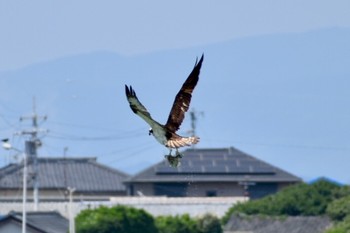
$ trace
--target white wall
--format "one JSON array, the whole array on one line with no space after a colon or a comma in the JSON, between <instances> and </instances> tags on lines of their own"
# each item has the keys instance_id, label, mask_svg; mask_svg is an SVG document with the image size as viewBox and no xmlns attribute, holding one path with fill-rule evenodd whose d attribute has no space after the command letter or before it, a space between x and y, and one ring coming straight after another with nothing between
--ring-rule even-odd
<instances>
[{"instance_id":1,"label":"white wall","mask_svg":"<svg viewBox=\"0 0 350 233\"><path fill-rule=\"evenodd\" d=\"M219 217L222 217L231 206L239 202L242 202L248 200L244 197L191 197L179 198L157 197L115 197L107 202L73 202L73 209L76 215L82 210L89 208L95 208L102 205L108 206L121 205L125 205L137 208L145 209L146 211L155 216L164 215L173 215L189 213L192 216L198 216L203 215L206 213L210 213ZM39 211L57 211L67 218L69 215L68 209L69 210L67 202L41 202L39 205ZM22 211L22 203L18 202L19 203L0 203L0 215L5 215L12 211ZM34 207L33 203L27 203L27 211L33 211Z\"/></svg>"}]
</instances>

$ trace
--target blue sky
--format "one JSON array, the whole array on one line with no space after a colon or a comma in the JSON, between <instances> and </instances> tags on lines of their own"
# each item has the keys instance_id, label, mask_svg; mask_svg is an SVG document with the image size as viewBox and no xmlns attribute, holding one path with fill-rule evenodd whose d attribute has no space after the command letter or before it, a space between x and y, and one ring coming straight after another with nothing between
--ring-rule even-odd
<instances>
[{"instance_id":1,"label":"blue sky","mask_svg":"<svg viewBox=\"0 0 350 233\"><path fill-rule=\"evenodd\" d=\"M138 2L96 1L33 1L29 2L13 1L0 1L0 117L1 137L13 138L18 148L22 146L24 138L12 137L13 132L29 127L27 122L18 122L19 116L31 113L32 97L36 95L38 112L50 116L42 126L51 130L43 139L44 145L39 155L62 156L64 146L70 147L67 154L71 156L97 156L99 161L127 172L136 172L160 160L167 151L147 135L148 128L142 120L134 116L127 105L123 91L123 84L130 84L134 86L142 102L161 123L165 121L174 96L193 66L195 57L205 53L201 79L194 95L192 106L205 114L198 120L198 133L202 140L198 147L224 147L233 146L306 179L311 179L320 176L327 176L350 184L350 179L347 173L350 156L349 68L350 50L348 40L350 33L350 3L346 1L219 1L178 1L174 3L159 1ZM3 151L2 165L11 161L11 154ZM189 116L180 130L183 135L189 127ZM154 85L157 81L161 87L158 91Z\"/></svg>"},{"instance_id":2,"label":"blue sky","mask_svg":"<svg viewBox=\"0 0 350 233\"><path fill-rule=\"evenodd\" d=\"M350 2L344 0L335 2L311 0L306 2L301 0L291 1L223 1L215 2L207 0L203 1L177 1L172 3L161 1L130 1L126 2L116 1L61 1L50 2L37 0L28 2L14 1L0 1L0 26L1 30L0 47L0 71L64 56L103 50L116 52L125 55L132 55L162 50L183 48L225 41L232 39L267 34L298 32L323 28L340 27L349 27L350 23L348 11Z\"/></svg>"}]
</instances>

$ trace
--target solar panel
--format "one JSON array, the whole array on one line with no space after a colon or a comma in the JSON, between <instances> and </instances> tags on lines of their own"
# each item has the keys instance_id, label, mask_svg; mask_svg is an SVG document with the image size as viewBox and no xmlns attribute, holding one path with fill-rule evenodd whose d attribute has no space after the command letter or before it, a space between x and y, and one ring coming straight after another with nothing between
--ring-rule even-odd
<instances>
[{"instance_id":1,"label":"solar panel","mask_svg":"<svg viewBox=\"0 0 350 233\"><path fill-rule=\"evenodd\" d=\"M275 173L275 170L270 167L254 167L253 169L255 173Z\"/></svg>"},{"instance_id":2,"label":"solar panel","mask_svg":"<svg viewBox=\"0 0 350 233\"><path fill-rule=\"evenodd\" d=\"M251 169L244 167L245 168L240 167L230 166L211 166L207 167L203 166L197 166L193 167L187 166L182 166L184 167L174 168L170 167L166 168L162 167L163 168L157 168L156 171L157 174L180 174L178 175L185 174L272 174L276 173L272 170L267 168L251 168Z\"/></svg>"},{"instance_id":3,"label":"solar panel","mask_svg":"<svg viewBox=\"0 0 350 233\"><path fill-rule=\"evenodd\" d=\"M218 174L222 173L226 173L225 167L223 166L218 166L214 167L205 167L205 172L208 173L218 173Z\"/></svg>"},{"instance_id":4,"label":"solar panel","mask_svg":"<svg viewBox=\"0 0 350 233\"><path fill-rule=\"evenodd\" d=\"M169 167L165 167L161 166L163 167L158 167L155 169L156 173L178 173L178 169L177 168Z\"/></svg>"},{"instance_id":5,"label":"solar panel","mask_svg":"<svg viewBox=\"0 0 350 233\"><path fill-rule=\"evenodd\" d=\"M224 155L222 154L205 154L207 155L203 155L203 159L208 160L215 160L220 159L221 161L224 157Z\"/></svg>"},{"instance_id":6,"label":"solar panel","mask_svg":"<svg viewBox=\"0 0 350 233\"><path fill-rule=\"evenodd\" d=\"M208 153L197 153L196 150L189 150L181 160L181 165L177 168L171 167L165 162L160 164L154 169L157 174L225 174L237 175L248 174L275 174L274 168L252 157L250 157L237 151L233 151L232 153L225 153L221 150L215 151L208 151Z\"/></svg>"},{"instance_id":7,"label":"solar panel","mask_svg":"<svg viewBox=\"0 0 350 233\"><path fill-rule=\"evenodd\" d=\"M227 161L217 160L219 161L215 161L216 166L224 166L230 164L235 164L235 161Z\"/></svg>"},{"instance_id":8,"label":"solar panel","mask_svg":"<svg viewBox=\"0 0 350 233\"><path fill-rule=\"evenodd\" d=\"M239 167L235 165L228 165L226 166L227 168L227 172L234 173L249 173L249 168L247 167Z\"/></svg>"},{"instance_id":9,"label":"solar panel","mask_svg":"<svg viewBox=\"0 0 350 233\"><path fill-rule=\"evenodd\" d=\"M181 168L181 171L187 173L202 173L203 171L203 166L193 166L189 167L185 167Z\"/></svg>"},{"instance_id":10,"label":"solar panel","mask_svg":"<svg viewBox=\"0 0 350 233\"><path fill-rule=\"evenodd\" d=\"M192 166L204 166L206 167L213 166L213 161L211 160L207 161L202 161L194 162L193 161Z\"/></svg>"}]
</instances>

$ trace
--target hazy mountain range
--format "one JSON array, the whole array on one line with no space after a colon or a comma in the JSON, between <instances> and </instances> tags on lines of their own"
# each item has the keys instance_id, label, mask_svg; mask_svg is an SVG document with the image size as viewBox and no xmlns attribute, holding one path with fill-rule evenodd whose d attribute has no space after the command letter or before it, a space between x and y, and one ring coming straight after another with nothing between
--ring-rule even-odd
<instances>
[{"instance_id":1,"label":"hazy mountain range","mask_svg":"<svg viewBox=\"0 0 350 233\"><path fill-rule=\"evenodd\" d=\"M20 69L0 72L0 121L1 137L12 137L12 133L30 127L30 122L19 122L18 117L32 113L32 96L36 97L37 113L48 115L48 120L40 126L51 131L42 138L43 146L40 156L62 156L64 147L69 147L67 156L95 156L101 162L130 173L136 172L162 159L167 150L148 135L148 126L130 110L124 95L124 84L133 86L142 102L156 119L163 124L166 120L175 95L194 65L196 57L204 53L205 57L199 83L195 91L191 107L195 108L198 113L197 134L202 138L198 147L226 147L233 146L306 179L324 175L346 182L350 182L346 173L350 158L350 93L350 29L333 28L296 34L270 35L247 38L180 50L173 50L128 57L105 51L73 56L31 65ZM190 119L188 115L179 133L186 134L190 129ZM13 137L17 147L22 147L23 140ZM11 160L8 156L1 160L3 165Z\"/></svg>"}]
</instances>

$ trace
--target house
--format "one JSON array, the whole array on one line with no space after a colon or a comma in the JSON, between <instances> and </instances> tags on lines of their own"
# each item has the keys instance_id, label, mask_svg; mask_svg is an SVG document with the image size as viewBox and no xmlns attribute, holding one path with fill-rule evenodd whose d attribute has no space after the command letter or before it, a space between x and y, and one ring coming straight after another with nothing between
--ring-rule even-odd
<instances>
[{"instance_id":1,"label":"house","mask_svg":"<svg viewBox=\"0 0 350 233\"><path fill-rule=\"evenodd\" d=\"M235 148L212 149L189 149L183 152L183 157L181 160L181 165L175 168L170 166L165 160L148 168L125 181L129 195L161 196L178 197L233 196L248 196L253 199L258 198L275 193L286 186L301 182L300 178L245 153Z\"/></svg>"},{"instance_id":2,"label":"house","mask_svg":"<svg viewBox=\"0 0 350 233\"><path fill-rule=\"evenodd\" d=\"M250 216L246 216L232 215L229 221L224 227L224 233L281 233L285 232L292 233L321 233L323 232L332 225L331 221L328 217L324 216L292 216L284 217Z\"/></svg>"},{"instance_id":3,"label":"house","mask_svg":"<svg viewBox=\"0 0 350 233\"><path fill-rule=\"evenodd\" d=\"M57 212L26 212L26 233L64 233L68 232L69 224L68 220L62 216ZM0 233L18 233L22 232L22 213L18 212L10 212L9 214L0 218Z\"/></svg>"},{"instance_id":4,"label":"house","mask_svg":"<svg viewBox=\"0 0 350 233\"><path fill-rule=\"evenodd\" d=\"M96 158L45 158L41 157L37 159L37 171L39 183L39 193L40 201L64 201L68 200L67 187L75 188L74 196L76 200L108 200L110 196L121 196L126 195L126 187L122 182L130 176L115 169L108 167L97 162ZM23 169L23 163L21 164L10 164L0 169L0 201L22 201ZM33 163L28 163L28 180L27 184L28 190L27 194L29 200L33 199L33 181L31 178L33 175Z\"/></svg>"}]
</instances>

